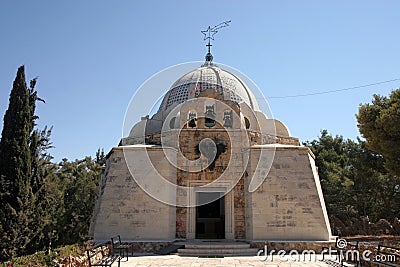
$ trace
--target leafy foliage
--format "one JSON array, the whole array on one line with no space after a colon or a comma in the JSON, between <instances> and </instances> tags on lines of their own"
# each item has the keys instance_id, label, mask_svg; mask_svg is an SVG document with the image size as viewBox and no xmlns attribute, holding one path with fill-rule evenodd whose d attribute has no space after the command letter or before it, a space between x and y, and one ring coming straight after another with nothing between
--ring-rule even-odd
<instances>
[{"instance_id":1,"label":"leafy foliage","mask_svg":"<svg viewBox=\"0 0 400 267\"><path fill-rule=\"evenodd\" d=\"M86 249L90 248L90 244L86 242L87 243L79 243L71 245L62 246L50 252L48 251L38 251L33 254L14 258L4 263L4 266L22 267L27 266L55 266L55 262L58 259L62 259L69 256L73 256L71 257L82 255L84 254Z\"/></svg>"},{"instance_id":2,"label":"leafy foliage","mask_svg":"<svg viewBox=\"0 0 400 267\"><path fill-rule=\"evenodd\" d=\"M388 173L383 167L383 160L382 156L368 149L363 141L359 140L355 142L351 140L344 140L342 136L330 136L327 131L323 130L319 139L304 143L304 145L308 146L316 156L316 164L318 167L321 184L324 194L325 200L329 214L336 217L345 222L354 217L367 216L373 221L384 218L391 221L395 217L400 217L400 191L395 187L400 182L398 178Z\"/></svg>"},{"instance_id":3,"label":"leafy foliage","mask_svg":"<svg viewBox=\"0 0 400 267\"><path fill-rule=\"evenodd\" d=\"M62 243L71 244L76 242L85 240L89 231L90 222L94 205L96 200L99 178L101 174L102 166L88 157L84 158L86 159L70 162L65 159L59 164L57 172L57 178L58 182L61 187L59 189L62 193L61 201L63 206L63 210L58 225L59 233L63 233L61 239Z\"/></svg>"},{"instance_id":4,"label":"leafy foliage","mask_svg":"<svg viewBox=\"0 0 400 267\"><path fill-rule=\"evenodd\" d=\"M389 97L374 95L374 99L372 100L372 104L368 104L360 105L359 112L356 116L360 132L366 140L366 146L370 149L382 155L385 162L385 168L394 175L400 176L400 149L399 145L400 137L400 88L392 92Z\"/></svg>"}]
</instances>

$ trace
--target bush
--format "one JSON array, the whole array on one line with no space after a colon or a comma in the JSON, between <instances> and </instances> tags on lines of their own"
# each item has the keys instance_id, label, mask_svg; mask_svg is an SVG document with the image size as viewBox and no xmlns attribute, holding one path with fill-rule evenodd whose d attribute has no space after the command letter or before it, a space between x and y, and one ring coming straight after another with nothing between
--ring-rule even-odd
<instances>
[{"instance_id":1,"label":"bush","mask_svg":"<svg viewBox=\"0 0 400 267\"><path fill-rule=\"evenodd\" d=\"M41 267L50 266L54 266L54 264L53 260L57 257L57 253L56 252L48 253L44 251L40 251L31 255L23 256L11 259L10 261L5 262L5 266L21 267L34 266Z\"/></svg>"},{"instance_id":2,"label":"bush","mask_svg":"<svg viewBox=\"0 0 400 267\"><path fill-rule=\"evenodd\" d=\"M18 267L25 267L29 266L42 267L54 267L56 262L67 257L72 256L84 255L86 249L90 246L88 242L81 244L75 244L63 246L56 249L50 252L46 251L40 251L33 254L14 258L6 262L1 266L9 267L7 266Z\"/></svg>"}]
</instances>

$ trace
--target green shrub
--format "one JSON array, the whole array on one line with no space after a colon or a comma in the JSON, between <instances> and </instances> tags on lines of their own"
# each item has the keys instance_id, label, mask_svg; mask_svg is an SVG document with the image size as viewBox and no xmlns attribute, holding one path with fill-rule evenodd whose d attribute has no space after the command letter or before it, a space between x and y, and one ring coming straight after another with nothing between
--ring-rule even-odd
<instances>
[{"instance_id":1,"label":"green shrub","mask_svg":"<svg viewBox=\"0 0 400 267\"><path fill-rule=\"evenodd\" d=\"M87 242L82 244L75 244L63 246L55 249L49 253L45 251L40 251L33 254L14 258L4 263L1 267L5 266L6 267L10 266L15 267L26 267L30 266L41 267L51 267L55 265L55 260L60 258L64 258L70 256L76 256L85 254L85 250L91 245Z\"/></svg>"},{"instance_id":2,"label":"green shrub","mask_svg":"<svg viewBox=\"0 0 400 267\"><path fill-rule=\"evenodd\" d=\"M23 256L11 259L11 260L6 262L4 266L22 267L33 266L43 267L48 266L54 266L54 264L53 260L57 257L57 253L55 252L50 253L50 254L43 251L39 251L31 255Z\"/></svg>"}]
</instances>

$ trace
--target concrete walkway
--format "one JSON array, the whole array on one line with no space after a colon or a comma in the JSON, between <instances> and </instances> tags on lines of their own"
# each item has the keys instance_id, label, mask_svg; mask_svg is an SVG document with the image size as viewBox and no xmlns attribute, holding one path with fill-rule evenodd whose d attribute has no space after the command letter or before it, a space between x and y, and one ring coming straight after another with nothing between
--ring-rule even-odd
<instances>
[{"instance_id":1,"label":"concrete walkway","mask_svg":"<svg viewBox=\"0 0 400 267\"><path fill-rule=\"evenodd\" d=\"M240 267L256 267L260 266L279 267L306 267L304 266L315 267L319 266L323 267L334 266L318 260L320 255L316 255L316 259L295 261L291 260L288 258L274 258L271 262L271 259L263 260L257 256L245 257L236 257L214 258L183 257L175 255L160 256L149 256L129 257L128 262L125 258L121 260L121 267Z\"/></svg>"}]
</instances>

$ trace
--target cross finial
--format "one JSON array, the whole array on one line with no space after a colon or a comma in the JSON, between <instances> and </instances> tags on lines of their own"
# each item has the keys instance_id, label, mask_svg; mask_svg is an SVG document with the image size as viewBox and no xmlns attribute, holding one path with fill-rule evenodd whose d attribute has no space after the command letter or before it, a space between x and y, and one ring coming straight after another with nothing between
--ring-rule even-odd
<instances>
[{"instance_id":1,"label":"cross finial","mask_svg":"<svg viewBox=\"0 0 400 267\"><path fill-rule=\"evenodd\" d=\"M205 58L206 60L206 64L211 64L213 57L211 53L211 49L212 43L211 45L211 40L214 40L214 36L217 32L218 34L218 30L224 27L227 27L231 21L232 20L230 20L221 23L213 27L209 26L206 30L200 31L202 32L204 36L203 40L207 40L208 38L208 44L206 45L208 49L208 53L207 53Z\"/></svg>"}]
</instances>

